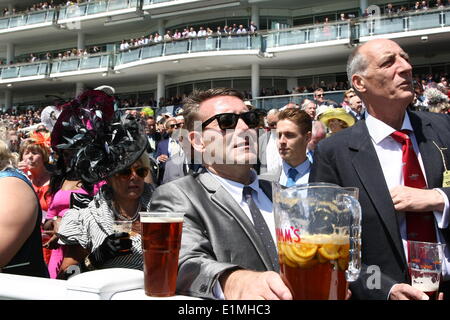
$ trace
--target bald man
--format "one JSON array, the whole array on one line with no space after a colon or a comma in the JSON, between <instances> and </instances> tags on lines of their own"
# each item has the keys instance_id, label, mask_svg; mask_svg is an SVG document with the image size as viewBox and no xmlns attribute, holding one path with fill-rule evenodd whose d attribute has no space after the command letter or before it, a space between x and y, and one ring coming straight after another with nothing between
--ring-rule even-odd
<instances>
[{"instance_id":1,"label":"bald man","mask_svg":"<svg viewBox=\"0 0 450 320\"><path fill-rule=\"evenodd\" d=\"M413 99L412 70L408 55L396 42L385 39L376 39L368 42L355 49L348 59L347 70L349 81L367 109L367 118L351 127L321 141L317 146L309 180L334 183L344 187L358 187L362 213L362 256L363 270L357 282L351 284L352 297L358 299L428 299L427 294L412 286L408 266L408 242L414 240L444 243L450 236L448 224L448 201L450 190L443 178L444 166L440 148L448 148L450 144L450 122L448 116L426 112L412 112L406 109ZM449 252L447 248L443 265L444 274L440 291L444 291L444 297L449 298ZM448 150L442 150L446 159L450 159ZM413 224L411 218L418 219L423 222Z\"/></svg>"}]
</instances>

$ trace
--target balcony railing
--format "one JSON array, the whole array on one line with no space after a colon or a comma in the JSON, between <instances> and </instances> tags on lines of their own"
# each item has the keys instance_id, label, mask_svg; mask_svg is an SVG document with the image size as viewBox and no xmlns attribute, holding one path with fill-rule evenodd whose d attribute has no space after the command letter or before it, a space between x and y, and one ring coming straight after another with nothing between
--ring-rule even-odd
<instances>
[{"instance_id":1,"label":"balcony railing","mask_svg":"<svg viewBox=\"0 0 450 320\"><path fill-rule=\"evenodd\" d=\"M137 0L102 0L98 1L95 1L66 6L61 8L59 15L59 20L72 19L80 17L86 17L92 15L126 9L137 9L139 1Z\"/></svg>"},{"instance_id":2,"label":"balcony railing","mask_svg":"<svg viewBox=\"0 0 450 320\"><path fill-rule=\"evenodd\" d=\"M313 100L313 93L303 93L299 94L282 95L272 96L263 96L252 99L252 105L258 108L261 108L265 110L278 109L291 102L295 103L299 105L306 99ZM343 100L343 95L345 91L342 90L338 91L328 91L324 93L324 97L326 100L330 100L340 104Z\"/></svg>"},{"instance_id":3,"label":"balcony railing","mask_svg":"<svg viewBox=\"0 0 450 320\"><path fill-rule=\"evenodd\" d=\"M51 74L68 72L72 72L88 70L97 69L106 69L112 66L112 53L101 53L103 54L98 54L79 57L66 59L57 59L52 62Z\"/></svg>"},{"instance_id":4,"label":"balcony railing","mask_svg":"<svg viewBox=\"0 0 450 320\"><path fill-rule=\"evenodd\" d=\"M0 68L0 80L7 80L17 78L23 78L39 76L47 76L49 72L50 68L50 63L47 61L43 61L39 62L25 64L21 64L6 66Z\"/></svg>"},{"instance_id":5,"label":"balcony railing","mask_svg":"<svg viewBox=\"0 0 450 320\"><path fill-rule=\"evenodd\" d=\"M145 6L157 4L167 2L173 2L178 0L144 0L143 2L143 6Z\"/></svg>"},{"instance_id":6,"label":"balcony railing","mask_svg":"<svg viewBox=\"0 0 450 320\"><path fill-rule=\"evenodd\" d=\"M357 36L360 37L411 31L446 27L450 26L450 8L444 9L430 9L425 11L411 12L407 14L399 15L385 16L362 19L356 24L357 30Z\"/></svg>"},{"instance_id":7,"label":"balcony railing","mask_svg":"<svg viewBox=\"0 0 450 320\"><path fill-rule=\"evenodd\" d=\"M17 15L6 17L0 19L0 31L8 31L15 28L27 26L32 26L37 24L48 23L53 23L55 16L55 9L47 10L32 12L25 14Z\"/></svg>"},{"instance_id":8,"label":"balcony railing","mask_svg":"<svg viewBox=\"0 0 450 320\"><path fill-rule=\"evenodd\" d=\"M260 50L261 46L261 40L260 36L247 34L249 35L235 36L215 37L195 38L169 41L141 47L119 53L116 65L124 64L145 59L180 54L187 54L201 52L209 52L233 50Z\"/></svg>"},{"instance_id":9,"label":"balcony railing","mask_svg":"<svg viewBox=\"0 0 450 320\"><path fill-rule=\"evenodd\" d=\"M347 21L343 23L334 23L308 26L299 28L287 29L268 33L266 37L266 44L267 48L270 48L283 46L296 45L329 41L336 40L349 39L350 35L350 25Z\"/></svg>"}]
</instances>

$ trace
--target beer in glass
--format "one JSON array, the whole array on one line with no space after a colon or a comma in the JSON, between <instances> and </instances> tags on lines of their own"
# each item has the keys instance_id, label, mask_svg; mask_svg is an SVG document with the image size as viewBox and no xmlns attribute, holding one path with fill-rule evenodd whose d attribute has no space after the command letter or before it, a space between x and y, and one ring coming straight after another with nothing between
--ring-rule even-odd
<instances>
[{"instance_id":1,"label":"beer in glass","mask_svg":"<svg viewBox=\"0 0 450 320\"><path fill-rule=\"evenodd\" d=\"M407 249L408 247L408 254L409 268L411 279L411 285L427 294L431 300L437 300L441 274L444 244L427 242L414 241L408 240Z\"/></svg>"},{"instance_id":2,"label":"beer in glass","mask_svg":"<svg viewBox=\"0 0 450 320\"><path fill-rule=\"evenodd\" d=\"M141 220L142 243L143 249L144 271L144 285L146 295L160 297L171 296L175 295L178 266L179 251L181 243L182 229L184 213L172 212L141 212L140 216Z\"/></svg>"}]
</instances>

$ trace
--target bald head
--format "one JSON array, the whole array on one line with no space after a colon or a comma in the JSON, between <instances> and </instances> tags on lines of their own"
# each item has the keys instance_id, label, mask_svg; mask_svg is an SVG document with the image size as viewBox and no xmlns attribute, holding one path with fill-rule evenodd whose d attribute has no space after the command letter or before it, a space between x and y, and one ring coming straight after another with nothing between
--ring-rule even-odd
<instances>
[{"instance_id":1,"label":"bald head","mask_svg":"<svg viewBox=\"0 0 450 320\"><path fill-rule=\"evenodd\" d=\"M396 125L400 122L407 107L411 103L414 96L412 81L412 67L409 61L409 56L396 42L386 39L378 39L369 41L355 50L349 57L347 68L349 78L356 94L360 97L370 114L385 122L390 122L392 126Z\"/></svg>"}]
</instances>

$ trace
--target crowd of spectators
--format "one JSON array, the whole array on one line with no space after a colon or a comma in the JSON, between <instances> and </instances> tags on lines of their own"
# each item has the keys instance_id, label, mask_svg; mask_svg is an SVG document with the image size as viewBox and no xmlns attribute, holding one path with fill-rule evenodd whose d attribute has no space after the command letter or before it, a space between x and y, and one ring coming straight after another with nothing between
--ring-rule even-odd
<instances>
[{"instance_id":1,"label":"crowd of spectators","mask_svg":"<svg viewBox=\"0 0 450 320\"><path fill-rule=\"evenodd\" d=\"M163 42L173 41L187 39L225 36L236 36L256 33L258 29L255 23L252 20L248 27L241 24L234 24L230 26L226 25L224 27L218 26L213 30L213 28L201 26L197 29L193 27L185 27L182 31L178 29L172 30L167 30L163 36L157 32L149 35L122 41L119 48L120 51L125 51L142 46Z\"/></svg>"}]
</instances>

